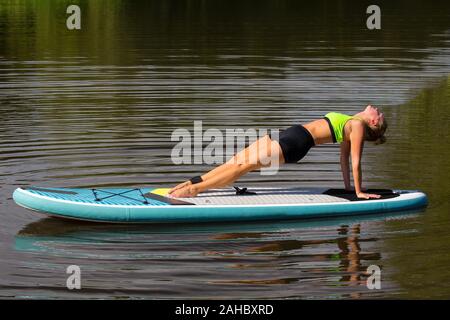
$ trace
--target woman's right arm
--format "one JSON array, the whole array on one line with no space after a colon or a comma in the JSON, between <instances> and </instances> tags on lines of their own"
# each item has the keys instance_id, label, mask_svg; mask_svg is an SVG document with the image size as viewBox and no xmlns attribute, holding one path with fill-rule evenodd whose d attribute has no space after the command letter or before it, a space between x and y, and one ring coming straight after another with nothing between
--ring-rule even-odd
<instances>
[{"instance_id":1,"label":"woman's right arm","mask_svg":"<svg viewBox=\"0 0 450 320\"><path fill-rule=\"evenodd\" d=\"M351 189L350 178L349 164L350 148L350 142L348 141L343 141L340 145L340 159L341 169L343 177L345 188L345 189L349 190Z\"/></svg>"}]
</instances>

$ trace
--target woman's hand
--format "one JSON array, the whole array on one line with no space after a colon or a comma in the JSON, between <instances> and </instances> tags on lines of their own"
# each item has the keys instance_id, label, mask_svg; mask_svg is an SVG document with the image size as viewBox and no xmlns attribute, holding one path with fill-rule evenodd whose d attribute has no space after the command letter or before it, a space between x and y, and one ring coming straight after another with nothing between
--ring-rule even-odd
<instances>
[{"instance_id":1,"label":"woman's hand","mask_svg":"<svg viewBox=\"0 0 450 320\"><path fill-rule=\"evenodd\" d=\"M355 192L355 188L353 187L346 187L345 189L346 191ZM361 191L365 192L367 189L365 188L361 188Z\"/></svg>"},{"instance_id":2,"label":"woman's hand","mask_svg":"<svg viewBox=\"0 0 450 320\"><path fill-rule=\"evenodd\" d=\"M360 192L356 194L358 198L366 199L375 198L377 199L381 197L381 195L365 193L364 192Z\"/></svg>"}]
</instances>

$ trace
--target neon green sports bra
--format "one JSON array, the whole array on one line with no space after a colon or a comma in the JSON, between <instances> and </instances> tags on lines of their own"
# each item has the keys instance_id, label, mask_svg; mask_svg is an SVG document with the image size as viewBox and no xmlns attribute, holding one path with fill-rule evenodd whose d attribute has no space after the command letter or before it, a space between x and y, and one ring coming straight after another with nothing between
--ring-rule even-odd
<instances>
[{"instance_id":1,"label":"neon green sports bra","mask_svg":"<svg viewBox=\"0 0 450 320\"><path fill-rule=\"evenodd\" d=\"M334 143L339 142L339 143L343 141L344 135L344 128L347 121L356 118L356 119L360 119L359 117L351 116L340 113L332 112L330 112L325 115L324 119L328 122Z\"/></svg>"}]
</instances>

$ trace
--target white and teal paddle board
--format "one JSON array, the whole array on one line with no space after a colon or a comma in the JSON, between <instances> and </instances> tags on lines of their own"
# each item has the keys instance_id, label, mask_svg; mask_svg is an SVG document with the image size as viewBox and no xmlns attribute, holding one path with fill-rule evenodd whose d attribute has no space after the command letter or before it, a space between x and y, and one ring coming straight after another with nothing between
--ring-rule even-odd
<instances>
[{"instance_id":1,"label":"white and teal paddle board","mask_svg":"<svg viewBox=\"0 0 450 320\"><path fill-rule=\"evenodd\" d=\"M251 188L236 191L232 189L214 189L189 198L173 198L168 196L169 188L61 188L39 187L23 187L15 190L13 197L17 204L26 208L57 217L108 223L162 223L185 222L203 222L292 219L326 217L388 212L414 209L426 206L428 197L420 191L402 190L372 189L366 192L381 194L382 198L366 200L357 199L354 193L340 189L314 188Z\"/></svg>"}]
</instances>

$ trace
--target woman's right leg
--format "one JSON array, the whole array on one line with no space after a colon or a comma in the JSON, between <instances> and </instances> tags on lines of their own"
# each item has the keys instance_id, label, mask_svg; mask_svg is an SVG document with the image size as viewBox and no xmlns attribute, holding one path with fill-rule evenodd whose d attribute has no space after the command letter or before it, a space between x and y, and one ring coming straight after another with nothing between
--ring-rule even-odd
<instances>
[{"instance_id":1,"label":"woman's right leg","mask_svg":"<svg viewBox=\"0 0 450 320\"><path fill-rule=\"evenodd\" d=\"M284 164L284 158L278 142L270 139L271 138L267 135L259 139L243 150L239 152L224 164L210 171L202 176L203 182L194 185L196 190L186 193L198 193L213 188L217 188L226 186L232 183L240 177L248 172L273 165L273 161L278 161L278 165ZM182 190L185 188L192 187L191 183L187 181L173 188L169 193L175 196L178 194L187 194ZM180 192L175 191L180 190Z\"/></svg>"}]
</instances>

